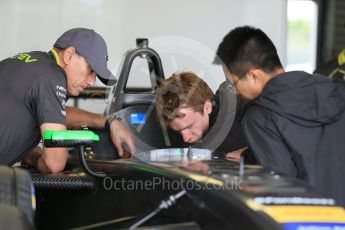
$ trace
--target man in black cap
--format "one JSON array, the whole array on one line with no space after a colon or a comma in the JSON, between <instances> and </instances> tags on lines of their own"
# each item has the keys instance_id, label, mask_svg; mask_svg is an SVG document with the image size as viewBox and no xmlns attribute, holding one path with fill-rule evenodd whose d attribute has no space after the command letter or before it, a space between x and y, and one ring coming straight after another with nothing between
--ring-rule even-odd
<instances>
[{"instance_id":1,"label":"man in black cap","mask_svg":"<svg viewBox=\"0 0 345 230\"><path fill-rule=\"evenodd\" d=\"M93 30L82 28L76 28L67 31L58 38L51 51L47 52L36 51L25 53L21 53L13 57L8 58L0 62L0 103L2 110L0 114L0 164L12 165L22 159L26 163L36 167L43 172L58 172L64 169L68 154L66 148L43 148L37 147L45 130L61 130L79 128L83 125L94 128L104 128L108 129L113 142L117 149L120 156L124 155L123 143L128 146L128 151L133 155L135 151L134 137L130 131L114 116L107 117L89 112L76 108L65 106L68 95L77 96L84 89L95 84L96 76L105 84L111 84L115 82L115 78L111 74L107 67L108 56L106 43L102 37Z\"/></svg>"}]
</instances>

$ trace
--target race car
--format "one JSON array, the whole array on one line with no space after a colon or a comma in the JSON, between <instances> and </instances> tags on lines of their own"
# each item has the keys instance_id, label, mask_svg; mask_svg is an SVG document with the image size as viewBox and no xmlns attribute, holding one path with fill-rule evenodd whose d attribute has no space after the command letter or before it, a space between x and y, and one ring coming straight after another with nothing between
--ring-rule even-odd
<instances>
[{"instance_id":1,"label":"race car","mask_svg":"<svg viewBox=\"0 0 345 230\"><path fill-rule=\"evenodd\" d=\"M222 153L214 151L231 127L231 120L226 116L220 116L208 134L204 137L202 142L189 146L185 145L179 136L163 128L155 111L155 88L165 79L160 57L157 52L149 47L146 38L137 41L137 47L125 53L118 82L113 92L105 113L120 116L136 135L138 154L131 159L119 159L107 133L101 130L59 131L47 132L44 137L45 147L69 147L71 155L65 171L61 174L53 175L31 174L35 186L37 204L36 229L284 229L288 230L299 229L345 229L345 211L333 199L318 193L302 181L273 172L256 165L246 165L242 157L240 164L228 161ZM147 59L152 86L149 92L126 92L126 86L133 61L138 57ZM229 114L233 103L227 90L220 89L222 107L219 114Z\"/></svg>"}]
</instances>

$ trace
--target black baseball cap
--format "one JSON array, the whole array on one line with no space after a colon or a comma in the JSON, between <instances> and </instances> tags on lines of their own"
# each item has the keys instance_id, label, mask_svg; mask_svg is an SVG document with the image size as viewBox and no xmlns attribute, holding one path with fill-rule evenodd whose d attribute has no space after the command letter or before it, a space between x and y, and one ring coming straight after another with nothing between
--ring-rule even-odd
<instances>
[{"instance_id":1,"label":"black baseball cap","mask_svg":"<svg viewBox=\"0 0 345 230\"><path fill-rule=\"evenodd\" d=\"M105 40L97 33L93 29L79 28L74 28L67 31L60 36L55 43L54 46L55 47L64 49L73 46L76 50L78 54L85 58L88 63L95 72L97 76L103 84L108 85L112 85L116 83L116 79L111 72L107 67L108 56L107 47Z\"/></svg>"}]
</instances>

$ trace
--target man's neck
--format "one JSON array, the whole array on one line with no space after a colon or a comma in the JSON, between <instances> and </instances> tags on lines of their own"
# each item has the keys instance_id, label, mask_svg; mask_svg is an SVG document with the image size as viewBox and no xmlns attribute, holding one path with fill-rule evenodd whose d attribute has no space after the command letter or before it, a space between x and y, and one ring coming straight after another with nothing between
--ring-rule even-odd
<instances>
[{"instance_id":1,"label":"man's neck","mask_svg":"<svg viewBox=\"0 0 345 230\"><path fill-rule=\"evenodd\" d=\"M264 78L264 80L263 85L266 86L269 81L274 78L282 74L283 73L285 73L285 70L282 68L278 68L276 69L272 72L266 75L267 77Z\"/></svg>"}]
</instances>

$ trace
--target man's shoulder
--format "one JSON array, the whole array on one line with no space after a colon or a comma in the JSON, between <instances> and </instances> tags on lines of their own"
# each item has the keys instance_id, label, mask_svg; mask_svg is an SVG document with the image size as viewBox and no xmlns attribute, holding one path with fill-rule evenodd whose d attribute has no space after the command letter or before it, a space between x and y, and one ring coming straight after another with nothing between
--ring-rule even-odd
<instances>
[{"instance_id":1,"label":"man's shoulder","mask_svg":"<svg viewBox=\"0 0 345 230\"><path fill-rule=\"evenodd\" d=\"M50 93L60 92L62 94L66 95L67 90L66 89L67 83L67 79L64 70L59 66L57 64L52 58L49 53L42 52L38 51L34 51L27 54L33 55L30 57L37 59L38 61L30 67L31 72L27 78L31 80L30 86L32 90L36 92L40 92L45 94ZM66 96L63 97L66 98Z\"/></svg>"},{"instance_id":2,"label":"man's shoulder","mask_svg":"<svg viewBox=\"0 0 345 230\"><path fill-rule=\"evenodd\" d=\"M49 53L38 51L34 51L29 53L31 55L38 60L35 66L36 67L41 69L41 71L45 71L48 73L54 73L63 76L65 75L65 73L61 67L60 67Z\"/></svg>"},{"instance_id":3,"label":"man's shoulder","mask_svg":"<svg viewBox=\"0 0 345 230\"><path fill-rule=\"evenodd\" d=\"M262 106L258 104L253 104L249 105L246 109L245 113L245 117L249 117L251 118L257 115L262 115L260 114L265 113L267 112L265 108Z\"/></svg>"},{"instance_id":4,"label":"man's shoulder","mask_svg":"<svg viewBox=\"0 0 345 230\"><path fill-rule=\"evenodd\" d=\"M251 123L256 122L254 123L260 124L258 123L264 124L268 121L270 121L274 118L272 118L275 114L275 112L270 110L265 107L261 105L256 104L252 104L248 106L243 116L242 123Z\"/></svg>"},{"instance_id":5,"label":"man's shoulder","mask_svg":"<svg viewBox=\"0 0 345 230\"><path fill-rule=\"evenodd\" d=\"M64 70L60 67L49 53L40 51L33 51L29 52L25 52L19 53L7 59L6 66L10 71L11 69L19 75L23 75L26 77L20 79L23 81L27 80L29 81L33 81L36 79L40 80L46 76L56 76L56 78L61 79L66 78Z\"/></svg>"}]
</instances>

